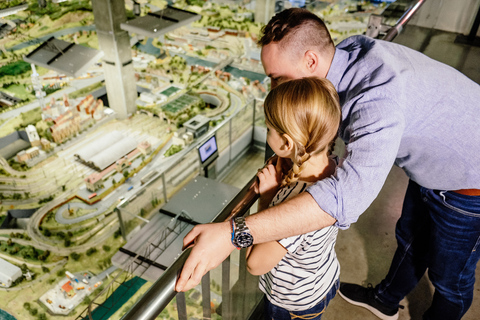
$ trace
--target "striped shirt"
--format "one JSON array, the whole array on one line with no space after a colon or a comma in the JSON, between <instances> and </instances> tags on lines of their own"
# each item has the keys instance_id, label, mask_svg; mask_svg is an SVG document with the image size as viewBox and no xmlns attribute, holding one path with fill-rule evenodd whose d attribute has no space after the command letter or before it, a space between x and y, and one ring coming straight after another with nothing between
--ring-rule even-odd
<instances>
[{"instance_id":1,"label":"striped shirt","mask_svg":"<svg viewBox=\"0 0 480 320\"><path fill-rule=\"evenodd\" d=\"M288 251L280 262L269 272L261 276L259 280L259 286L271 303L290 311L302 311L311 308L320 302L330 290L339 276L340 268L334 248L338 231L337 227L332 226L302 235L282 239L278 242ZM304 191L310 183L302 181L298 181L293 184L280 189L269 206L277 205L287 199Z\"/></svg>"}]
</instances>

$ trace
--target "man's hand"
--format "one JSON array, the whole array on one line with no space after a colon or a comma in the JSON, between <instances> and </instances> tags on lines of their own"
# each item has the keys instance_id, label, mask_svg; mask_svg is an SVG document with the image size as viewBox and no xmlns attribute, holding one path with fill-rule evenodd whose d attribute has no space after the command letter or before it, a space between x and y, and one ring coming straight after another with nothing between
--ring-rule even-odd
<instances>
[{"instance_id":1,"label":"man's hand","mask_svg":"<svg viewBox=\"0 0 480 320\"><path fill-rule=\"evenodd\" d=\"M179 292L182 291L187 291L199 284L203 276L209 271L220 265L230 254L235 248L231 242L231 230L230 221L225 222L205 224L195 226L184 238L184 248L193 245L191 252L185 263L176 285L175 290Z\"/></svg>"}]
</instances>

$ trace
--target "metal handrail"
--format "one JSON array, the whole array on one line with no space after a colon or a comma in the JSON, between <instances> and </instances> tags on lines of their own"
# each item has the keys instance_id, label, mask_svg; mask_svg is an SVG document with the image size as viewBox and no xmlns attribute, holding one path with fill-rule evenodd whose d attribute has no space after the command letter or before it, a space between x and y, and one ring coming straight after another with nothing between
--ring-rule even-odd
<instances>
[{"instance_id":1,"label":"metal handrail","mask_svg":"<svg viewBox=\"0 0 480 320\"><path fill-rule=\"evenodd\" d=\"M176 295L175 286L178 276L182 269L184 264L190 253L190 248L183 251L173 263L135 304L120 320L154 320ZM246 213L259 197L255 190L257 179L256 174L245 186L216 217L212 222L221 222L237 216L241 216Z\"/></svg>"},{"instance_id":2,"label":"metal handrail","mask_svg":"<svg viewBox=\"0 0 480 320\"><path fill-rule=\"evenodd\" d=\"M396 24L396 25L389 29L387 33L382 40L391 41L398 35L411 18L423 4L426 0L418 0L410 9L406 11Z\"/></svg>"}]
</instances>

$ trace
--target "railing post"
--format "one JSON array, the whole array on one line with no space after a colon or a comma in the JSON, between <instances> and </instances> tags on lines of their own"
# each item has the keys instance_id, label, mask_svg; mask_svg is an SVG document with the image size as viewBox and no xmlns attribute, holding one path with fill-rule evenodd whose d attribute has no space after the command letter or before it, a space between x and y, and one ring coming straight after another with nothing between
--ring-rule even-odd
<instances>
[{"instance_id":1,"label":"railing post","mask_svg":"<svg viewBox=\"0 0 480 320\"><path fill-rule=\"evenodd\" d=\"M178 292L176 296L176 300L178 317L179 320L187 320L186 300L184 292Z\"/></svg>"},{"instance_id":2,"label":"railing post","mask_svg":"<svg viewBox=\"0 0 480 320\"><path fill-rule=\"evenodd\" d=\"M233 118L231 118L229 122L229 159L228 163L230 164L232 160L232 124Z\"/></svg>"},{"instance_id":3,"label":"railing post","mask_svg":"<svg viewBox=\"0 0 480 320\"><path fill-rule=\"evenodd\" d=\"M202 298L203 316L204 319L211 319L211 304L210 283L210 272L207 272L203 277L201 281Z\"/></svg>"},{"instance_id":4,"label":"railing post","mask_svg":"<svg viewBox=\"0 0 480 320\"><path fill-rule=\"evenodd\" d=\"M221 311L222 319L232 319L231 306L231 302L230 279L230 255L222 263L222 307Z\"/></svg>"},{"instance_id":5,"label":"railing post","mask_svg":"<svg viewBox=\"0 0 480 320\"><path fill-rule=\"evenodd\" d=\"M164 203L166 204L168 202L167 193L166 187L165 172L163 172L162 175L163 192L164 198Z\"/></svg>"}]
</instances>

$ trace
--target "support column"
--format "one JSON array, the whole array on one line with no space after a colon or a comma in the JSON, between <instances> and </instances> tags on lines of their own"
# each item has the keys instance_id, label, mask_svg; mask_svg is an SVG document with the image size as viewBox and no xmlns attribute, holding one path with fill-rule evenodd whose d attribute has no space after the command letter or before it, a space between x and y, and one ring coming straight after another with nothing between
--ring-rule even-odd
<instances>
[{"instance_id":1,"label":"support column","mask_svg":"<svg viewBox=\"0 0 480 320\"><path fill-rule=\"evenodd\" d=\"M103 63L108 100L109 107L115 111L118 119L125 119L136 111L135 101L137 97L136 85L135 81L129 34L120 28L120 24L126 21L126 17L125 4L124 0L94 0L92 4L94 16L94 20L97 32L100 49L104 52Z\"/></svg>"}]
</instances>

